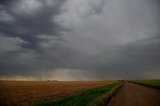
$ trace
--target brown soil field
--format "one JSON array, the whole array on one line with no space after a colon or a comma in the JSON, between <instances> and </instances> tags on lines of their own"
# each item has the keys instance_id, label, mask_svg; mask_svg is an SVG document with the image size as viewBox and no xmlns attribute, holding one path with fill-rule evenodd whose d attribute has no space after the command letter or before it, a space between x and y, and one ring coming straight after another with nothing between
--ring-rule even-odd
<instances>
[{"instance_id":1,"label":"brown soil field","mask_svg":"<svg viewBox=\"0 0 160 106\"><path fill-rule=\"evenodd\" d=\"M158 89L151 88L140 85L134 84L135 83L125 82L122 86L118 91L116 95L111 100L108 104L107 106L160 106L160 90Z\"/></svg>"},{"instance_id":2,"label":"brown soil field","mask_svg":"<svg viewBox=\"0 0 160 106\"><path fill-rule=\"evenodd\" d=\"M51 81L0 81L0 105L3 106L10 106L14 105L25 106L31 105L37 102L48 100L58 99L72 94L76 92L78 92L89 89L109 84L116 82L117 81L106 81L102 82L96 81L98 82L90 81L68 81L57 81L59 82Z\"/></svg>"}]
</instances>

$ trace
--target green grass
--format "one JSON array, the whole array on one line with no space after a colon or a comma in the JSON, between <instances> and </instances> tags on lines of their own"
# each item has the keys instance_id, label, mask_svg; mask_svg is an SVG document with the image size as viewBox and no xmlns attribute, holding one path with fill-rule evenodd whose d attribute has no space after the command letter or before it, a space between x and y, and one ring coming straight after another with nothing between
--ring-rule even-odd
<instances>
[{"instance_id":1,"label":"green grass","mask_svg":"<svg viewBox=\"0 0 160 106\"><path fill-rule=\"evenodd\" d=\"M156 88L160 89L160 80L134 80L136 81L130 81L134 83L135 83L146 86L154 88Z\"/></svg>"},{"instance_id":2,"label":"green grass","mask_svg":"<svg viewBox=\"0 0 160 106\"><path fill-rule=\"evenodd\" d=\"M96 98L90 102L88 106L106 106L110 99L116 94L117 90L121 87L124 82L125 81L122 81L120 82L115 86L107 92L106 92L102 95Z\"/></svg>"},{"instance_id":3,"label":"green grass","mask_svg":"<svg viewBox=\"0 0 160 106\"><path fill-rule=\"evenodd\" d=\"M122 83L122 81L120 81L120 82L104 86L99 87L84 91L84 92L74 94L70 96L64 97L64 98L59 100L49 101L42 102L37 104L39 106L96 106L100 104L101 105L103 101L103 103L107 103L108 100L115 92L120 86Z\"/></svg>"}]
</instances>

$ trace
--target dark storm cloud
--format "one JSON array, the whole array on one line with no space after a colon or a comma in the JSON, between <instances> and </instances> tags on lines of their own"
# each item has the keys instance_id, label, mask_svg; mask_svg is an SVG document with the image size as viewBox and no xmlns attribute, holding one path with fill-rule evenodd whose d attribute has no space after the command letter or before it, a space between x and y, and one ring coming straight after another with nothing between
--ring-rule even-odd
<instances>
[{"instance_id":1,"label":"dark storm cloud","mask_svg":"<svg viewBox=\"0 0 160 106\"><path fill-rule=\"evenodd\" d=\"M66 29L58 24L54 19L55 17L61 13L61 6L66 2L63 0L50 0L46 1L40 0L31 0L27 1L23 0L18 0L6 1L6 0L0 2L1 18L0 22L1 42L1 65L0 63L1 69L1 74L15 74L19 73L23 75L24 74L32 74L32 70L46 69L57 66L58 64L62 62L61 58L65 59L69 52L68 51L69 48L65 47L65 43L61 37L63 35L59 34ZM41 47L46 44L50 42L53 46L46 48L48 47ZM4 49L6 45L8 47L8 50ZM12 48L16 48L14 49L12 51ZM48 50L51 49L53 50Z\"/></svg>"},{"instance_id":2,"label":"dark storm cloud","mask_svg":"<svg viewBox=\"0 0 160 106\"><path fill-rule=\"evenodd\" d=\"M100 78L105 79L106 75L107 75L107 79L113 79L118 77L120 79L134 79L139 78L137 79L144 78L157 78L159 75L160 52L160 38L159 36L155 36L150 38L141 40L134 42L128 44L123 46L120 46L116 48L109 49L103 52L102 54L94 56L95 57L90 57L87 59L82 59L80 63L77 63L79 67L79 64L81 64L79 68L86 69L90 70L94 72L94 76L98 76ZM102 72L98 74L97 73L97 72ZM155 72L157 75L154 76Z\"/></svg>"},{"instance_id":3,"label":"dark storm cloud","mask_svg":"<svg viewBox=\"0 0 160 106\"><path fill-rule=\"evenodd\" d=\"M1 0L0 3L0 69L0 76L30 76L42 79L78 80L116 79L127 79L150 78L159 78L160 74L159 70L160 58L160 34L159 30L160 26L160 11L160 4L159 0L115 0L41 0Z\"/></svg>"},{"instance_id":4,"label":"dark storm cloud","mask_svg":"<svg viewBox=\"0 0 160 106\"><path fill-rule=\"evenodd\" d=\"M58 15L61 11L60 12L61 4L62 6L65 1L63 0L60 1L54 0L55 5L53 6L48 6L44 0L35 1L36 2L40 4L36 4L41 6L37 7L36 13L35 11L34 13L34 9L26 10L33 7L29 7L29 5L34 5L34 4L22 4L20 3L26 1L23 0L14 0L10 2L2 2L1 5L2 6L1 11L3 11L3 9L10 15L16 19L12 22L3 22L5 21L0 22L1 26L0 27L1 32L5 34L7 36L15 37L19 37L24 40L28 42L30 42L25 45L25 47L32 48L36 48L38 40L37 36L41 34L45 34L55 36L59 36L59 32L64 29L55 22L54 21L54 16ZM22 8L18 8L17 6L21 6L22 5ZM52 22L51 17L53 17L53 21ZM34 1L28 1L31 2L35 3L34 2ZM21 11L20 9L25 9ZM23 5L27 5L26 7L24 6ZM28 12L25 12L26 11Z\"/></svg>"}]
</instances>

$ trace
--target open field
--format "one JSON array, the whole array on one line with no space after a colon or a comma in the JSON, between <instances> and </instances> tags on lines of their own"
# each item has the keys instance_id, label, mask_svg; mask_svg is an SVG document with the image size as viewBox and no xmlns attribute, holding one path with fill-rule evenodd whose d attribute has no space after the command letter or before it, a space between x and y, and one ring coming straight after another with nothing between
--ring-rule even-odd
<instances>
[{"instance_id":1,"label":"open field","mask_svg":"<svg viewBox=\"0 0 160 106\"><path fill-rule=\"evenodd\" d=\"M52 101L48 101L37 104L39 106L99 106L107 104L108 101L110 97L112 97L117 90L123 83L122 81L117 83L112 84L99 87L87 90L83 92L77 93L72 95L59 100Z\"/></svg>"},{"instance_id":2,"label":"open field","mask_svg":"<svg viewBox=\"0 0 160 106\"><path fill-rule=\"evenodd\" d=\"M108 105L109 106L160 106L160 90L158 89L156 89L144 86L129 82L125 82L122 86L118 91L116 95L112 98Z\"/></svg>"},{"instance_id":3,"label":"open field","mask_svg":"<svg viewBox=\"0 0 160 106\"><path fill-rule=\"evenodd\" d=\"M132 82L143 85L150 87L156 88L160 89L160 80L134 80L136 81L132 81Z\"/></svg>"},{"instance_id":4,"label":"open field","mask_svg":"<svg viewBox=\"0 0 160 106\"><path fill-rule=\"evenodd\" d=\"M155 89L153 88L158 88L159 84L159 80L137 80L133 82L123 81L57 81L59 82L53 81L0 81L0 106L18 106L28 106L32 105L49 106L103 106L136 106L160 106L160 89Z\"/></svg>"},{"instance_id":5,"label":"open field","mask_svg":"<svg viewBox=\"0 0 160 106\"><path fill-rule=\"evenodd\" d=\"M101 81L93 82L95 81L88 82L90 81L79 81L65 82L44 81L0 81L0 105L6 106L15 105L30 105L42 101L58 99L72 94L76 92L78 92L89 89L93 88L110 84L115 82L117 81Z\"/></svg>"}]
</instances>

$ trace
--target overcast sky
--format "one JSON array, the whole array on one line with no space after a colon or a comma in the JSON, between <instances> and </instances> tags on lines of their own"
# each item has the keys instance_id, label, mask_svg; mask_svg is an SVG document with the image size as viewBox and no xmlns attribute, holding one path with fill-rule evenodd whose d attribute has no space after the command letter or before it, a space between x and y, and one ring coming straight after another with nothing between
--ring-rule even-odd
<instances>
[{"instance_id":1,"label":"overcast sky","mask_svg":"<svg viewBox=\"0 0 160 106\"><path fill-rule=\"evenodd\" d=\"M160 0L0 0L0 79L42 80L97 80L120 79L155 79L160 78Z\"/></svg>"}]
</instances>

